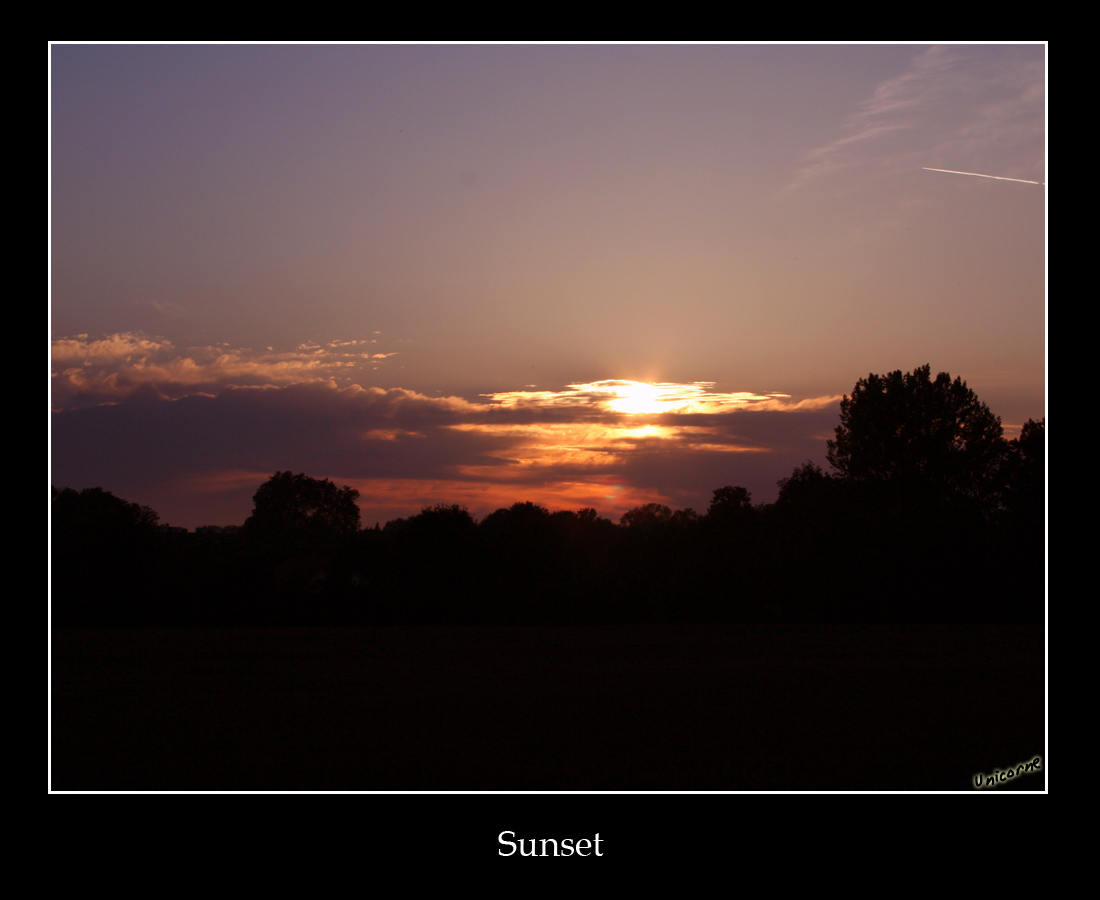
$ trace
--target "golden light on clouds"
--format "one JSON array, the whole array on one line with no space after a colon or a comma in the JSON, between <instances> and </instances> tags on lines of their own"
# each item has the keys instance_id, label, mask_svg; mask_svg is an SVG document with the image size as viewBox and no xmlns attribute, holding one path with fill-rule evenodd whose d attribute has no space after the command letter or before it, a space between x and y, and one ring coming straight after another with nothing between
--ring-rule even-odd
<instances>
[{"instance_id":1,"label":"golden light on clouds","mask_svg":"<svg viewBox=\"0 0 1100 900\"><path fill-rule=\"evenodd\" d=\"M662 402L660 386L636 382L628 382L618 387L616 399L607 401L607 406L616 411L631 414L649 414L661 412L665 406Z\"/></svg>"},{"instance_id":2,"label":"golden light on clouds","mask_svg":"<svg viewBox=\"0 0 1100 900\"><path fill-rule=\"evenodd\" d=\"M609 469L623 465L628 456L640 452L663 452L672 448L713 453L760 452L763 448L744 444L728 437L717 428L653 424L635 425L628 421L621 423L558 422L526 424L461 423L447 426L450 430L476 433L501 440L506 445L498 450L489 450L483 455L500 460L505 464L463 465L458 470L467 477L513 480L529 479L535 470L592 469Z\"/></svg>"},{"instance_id":3,"label":"golden light on clouds","mask_svg":"<svg viewBox=\"0 0 1100 900\"><path fill-rule=\"evenodd\" d=\"M726 392L714 391L715 382L667 383L651 383L614 379L580 384L570 384L562 391L515 391L481 395L506 408L584 407L634 415L649 415L665 413L719 413L751 408L769 408L766 404L785 401L791 395L780 393Z\"/></svg>"}]
</instances>

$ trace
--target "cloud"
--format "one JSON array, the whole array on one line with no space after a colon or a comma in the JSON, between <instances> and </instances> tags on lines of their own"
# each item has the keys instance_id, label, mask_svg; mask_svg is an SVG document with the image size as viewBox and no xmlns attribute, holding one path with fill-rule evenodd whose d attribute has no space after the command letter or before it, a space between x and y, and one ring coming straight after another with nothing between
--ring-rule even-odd
<instances>
[{"instance_id":1,"label":"cloud","mask_svg":"<svg viewBox=\"0 0 1100 900\"><path fill-rule=\"evenodd\" d=\"M396 353L378 351L373 340L333 341L326 344L306 343L288 351L237 349L224 345L178 348L169 339L130 332L94 338L81 334L52 341L52 403L55 410L118 402L135 394L162 399L175 399L198 394L214 394L229 387L284 385L333 381L346 384L369 366L372 370Z\"/></svg>"},{"instance_id":2,"label":"cloud","mask_svg":"<svg viewBox=\"0 0 1100 900\"><path fill-rule=\"evenodd\" d=\"M1011 157L1013 170L996 173L1007 176L1042 180L1044 120L1045 68L1040 48L933 46L921 51L904 72L883 82L841 123L841 136L807 153L788 190L828 177L851 173L864 180L873 175L917 171L923 166L952 163L947 168L967 168L963 164L981 163L994 150L999 161L1008 149L1018 151Z\"/></svg>"},{"instance_id":3,"label":"cloud","mask_svg":"<svg viewBox=\"0 0 1100 900\"><path fill-rule=\"evenodd\" d=\"M648 383L624 380L605 380L586 384L571 384L561 391L524 391L504 392L482 395L505 408L561 408L573 410L577 408L631 414L726 412L750 408L755 405L786 399L786 394L722 393L713 391L714 382L672 383Z\"/></svg>"},{"instance_id":4,"label":"cloud","mask_svg":"<svg viewBox=\"0 0 1100 900\"><path fill-rule=\"evenodd\" d=\"M149 305L158 312L166 316L176 318L187 315L186 309L180 305L169 301L155 300L150 300Z\"/></svg>"},{"instance_id":5,"label":"cloud","mask_svg":"<svg viewBox=\"0 0 1100 900\"><path fill-rule=\"evenodd\" d=\"M555 509L591 506L616 518L625 510L649 501L705 509L712 490L726 484L744 484L761 500L774 499L774 483L810 456L823 457L822 435L835 423L837 397L795 400L783 394L719 393L708 383L651 385L660 412L631 413L615 407L639 382L611 381L569 386L561 391L505 392L471 401L460 397L429 397L407 389L344 384L319 376L289 384L232 384L166 399L134 392L106 405L68 407L53 415L53 479L58 486L99 486L157 509L164 520L188 525L241 523L251 510L251 494L273 471L291 469L359 488L365 521L384 521L437 502L467 503L478 516L518 500L534 500ZM114 335L98 343L80 339L57 349L65 367L83 358L146 360L174 373L163 341ZM213 360L206 372L286 373L272 359L239 359L231 366ZM317 358L314 346L301 349L299 362ZM170 384L186 388L182 375ZM101 361L100 370L121 371Z\"/></svg>"}]
</instances>

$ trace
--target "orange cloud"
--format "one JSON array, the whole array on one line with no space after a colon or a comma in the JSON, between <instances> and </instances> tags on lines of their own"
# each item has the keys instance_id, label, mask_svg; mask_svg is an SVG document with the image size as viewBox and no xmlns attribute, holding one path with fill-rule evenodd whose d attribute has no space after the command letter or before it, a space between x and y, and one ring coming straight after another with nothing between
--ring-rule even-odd
<instances>
[{"instance_id":1,"label":"orange cloud","mask_svg":"<svg viewBox=\"0 0 1100 900\"><path fill-rule=\"evenodd\" d=\"M716 428L638 423L627 417L619 422L593 424L589 422L507 423L461 423L447 426L450 430L476 433L500 439L504 447L487 451L485 455L509 463L506 467L495 465L466 465L461 467L462 473L474 477L491 477L508 480L530 478L533 470L544 468L606 469L621 466L629 455L641 451L660 451L674 448L707 452L760 452L763 448L728 439Z\"/></svg>"}]
</instances>

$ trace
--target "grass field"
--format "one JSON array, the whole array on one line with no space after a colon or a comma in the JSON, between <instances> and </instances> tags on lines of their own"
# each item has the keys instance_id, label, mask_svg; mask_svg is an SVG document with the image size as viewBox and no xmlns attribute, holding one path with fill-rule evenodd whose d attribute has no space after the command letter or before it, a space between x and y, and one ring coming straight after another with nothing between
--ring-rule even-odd
<instances>
[{"instance_id":1,"label":"grass field","mask_svg":"<svg viewBox=\"0 0 1100 900\"><path fill-rule=\"evenodd\" d=\"M724 626L92 629L56 633L52 661L52 789L75 790L973 790L973 776L1042 756L1042 769L1001 786L1022 790L1045 789L1044 643L1042 626Z\"/></svg>"}]
</instances>

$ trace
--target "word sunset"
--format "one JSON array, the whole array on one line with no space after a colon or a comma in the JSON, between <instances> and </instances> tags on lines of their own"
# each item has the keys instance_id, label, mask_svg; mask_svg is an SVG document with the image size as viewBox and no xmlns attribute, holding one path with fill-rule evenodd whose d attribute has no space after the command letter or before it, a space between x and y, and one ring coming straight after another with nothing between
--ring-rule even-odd
<instances>
[{"instance_id":1,"label":"word sunset","mask_svg":"<svg viewBox=\"0 0 1100 900\"><path fill-rule=\"evenodd\" d=\"M551 839L530 839L508 840L515 837L515 831L502 831L498 836L498 842L501 846L497 853L504 858L515 855L518 850L520 856L589 856L593 854L602 857L600 834L596 833L593 839L584 838L575 840L567 838L561 840Z\"/></svg>"}]
</instances>

